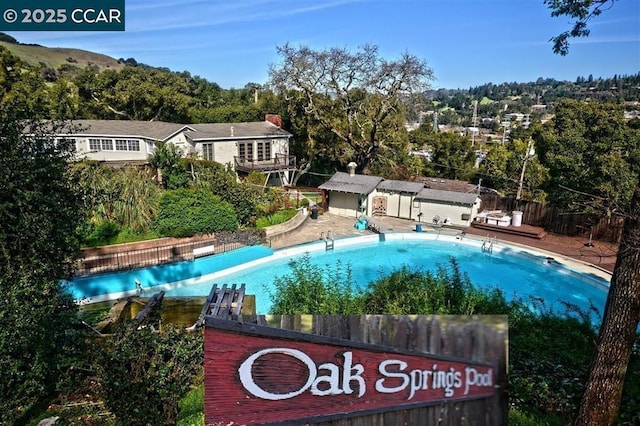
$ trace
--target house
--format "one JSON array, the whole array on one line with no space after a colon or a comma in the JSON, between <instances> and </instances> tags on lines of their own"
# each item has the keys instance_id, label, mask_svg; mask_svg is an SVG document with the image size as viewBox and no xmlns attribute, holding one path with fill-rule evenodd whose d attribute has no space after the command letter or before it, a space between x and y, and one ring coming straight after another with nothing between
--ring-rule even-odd
<instances>
[{"instance_id":1,"label":"house","mask_svg":"<svg viewBox=\"0 0 640 426\"><path fill-rule=\"evenodd\" d=\"M290 174L296 167L296 157L289 155L289 142L292 135L281 128L281 121L277 115L267 115L264 122L180 124L175 123L119 120L76 120L72 122L73 131L56 137L72 138L75 142L77 159L85 158L103 162L116 167L126 164L147 164L149 156L155 151L155 142L160 141L173 144L181 148L185 156L195 154L198 158L229 165L240 174L247 174L253 171L264 173L268 178L281 184L289 184Z\"/></svg>"},{"instance_id":2,"label":"house","mask_svg":"<svg viewBox=\"0 0 640 426\"><path fill-rule=\"evenodd\" d=\"M437 183L462 190L461 191L427 188L424 182L413 182L393 180L386 180L380 177L360 175L353 173L336 172L328 181L318 187L327 194L329 212L337 215L357 218L361 215L372 216L380 215L441 224L456 226L469 226L480 208L481 201L476 191L477 186L457 181L443 180ZM429 178L428 183L434 184Z\"/></svg>"}]
</instances>

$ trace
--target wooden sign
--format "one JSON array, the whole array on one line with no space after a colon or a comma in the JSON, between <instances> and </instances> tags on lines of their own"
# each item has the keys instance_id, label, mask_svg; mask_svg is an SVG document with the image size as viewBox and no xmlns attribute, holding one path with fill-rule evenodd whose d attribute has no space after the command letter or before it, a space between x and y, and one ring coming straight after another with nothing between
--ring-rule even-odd
<instances>
[{"instance_id":1,"label":"wooden sign","mask_svg":"<svg viewBox=\"0 0 640 426\"><path fill-rule=\"evenodd\" d=\"M324 421L367 414L459 401L490 397L494 395L496 375L495 366L443 357L262 326L206 317L205 322L205 424L210 425L302 424L306 421Z\"/></svg>"}]
</instances>

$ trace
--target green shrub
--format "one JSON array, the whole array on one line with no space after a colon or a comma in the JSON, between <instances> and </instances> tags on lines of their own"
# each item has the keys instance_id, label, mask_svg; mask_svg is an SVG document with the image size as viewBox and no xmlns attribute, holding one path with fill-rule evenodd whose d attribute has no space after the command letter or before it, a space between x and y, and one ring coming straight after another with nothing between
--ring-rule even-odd
<instances>
[{"instance_id":1,"label":"green shrub","mask_svg":"<svg viewBox=\"0 0 640 426\"><path fill-rule=\"evenodd\" d=\"M120 231L120 227L116 223L109 221L104 221L96 225L87 222L82 228L81 231L84 237L83 245L90 247L113 244Z\"/></svg>"},{"instance_id":2,"label":"green shrub","mask_svg":"<svg viewBox=\"0 0 640 426\"><path fill-rule=\"evenodd\" d=\"M306 254L290 263L291 274L276 278L274 284L275 291L268 290L272 303L271 313L276 315L291 314L354 314L359 311L356 302L357 293L354 288L350 266L338 262L334 268L327 265L323 267L312 262L310 255Z\"/></svg>"},{"instance_id":3,"label":"green shrub","mask_svg":"<svg viewBox=\"0 0 640 426\"><path fill-rule=\"evenodd\" d=\"M159 236L158 234L150 230L149 231L139 232L134 230L130 228L123 228L118 234L112 241L112 244L121 244L148 240L158 238Z\"/></svg>"},{"instance_id":4,"label":"green shrub","mask_svg":"<svg viewBox=\"0 0 640 426\"><path fill-rule=\"evenodd\" d=\"M158 235L176 237L187 237L199 234L204 234L228 230L236 230L238 226L237 218L232 205L224 201L207 190L203 189L192 190L184 189L178 189L165 192L160 200L159 211L154 228Z\"/></svg>"},{"instance_id":5,"label":"green shrub","mask_svg":"<svg viewBox=\"0 0 640 426\"><path fill-rule=\"evenodd\" d=\"M97 225L90 238L100 241L107 241L117 236L120 230L119 226L115 223L110 221L105 221Z\"/></svg>"},{"instance_id":6,"label":"green shrub","mask_svg":"<svg viewBox=\"0 0 640 426\"><path fill-rule=\"evenodd\" d=\"M563 316L548 309L541 300L533 300L533 307L540 313L536 313L531 309L519 309L510 316L510 367L509 371L510 405L521 413L537 418L554 417L561 423L570 424L575 418L588 376L590 363L598 333L586 314L570 306Z\"/></svg>"},{"instance_id":7,"label":"green shrub","mask_svg":"<svg viewBox=\"0 0 640 426\"><path fill-rule=\"evenodd\" d=\"M449 269L439 264L435 273L428 271L413 270L404 265L388 275L379 277L377 281L371 282L360 297L364 313L373 314L446 314L450 315L499 314L507 314L511 307L499 289L484 289L473 286L468 276L460 271L458 263L454 258L449 258Z\"/></svg>"},{"instance_id":8,"label":"green shrub","mask_svg":"<svg viewBox=\"0 0 640 426\"><path fill-rule=\"evenodd\" d=\"M283 210L271 215L264 217L258 218L256 221L256 228L262 228L279 224L284 223L291 219L297 214L297 210L291 209Z\"/></svg>"},{"instance_id":9,"label":"green shrub","mask_svg":"<svg viewBox=\"0 0 640 426\"><path fill-rule=\"evenodd\" d=\"M99 352L98 359L98 377L103 394L105 405L121 424L133 425L164 424L175 424L178 413L178 401L190 390L195 378L202 374L203 343L201 334L189 334L170 328L160 333L155 332L149 327L140 329L136 321L129 321L118 329L106 349Z\"/></svg>"}]
</instances>

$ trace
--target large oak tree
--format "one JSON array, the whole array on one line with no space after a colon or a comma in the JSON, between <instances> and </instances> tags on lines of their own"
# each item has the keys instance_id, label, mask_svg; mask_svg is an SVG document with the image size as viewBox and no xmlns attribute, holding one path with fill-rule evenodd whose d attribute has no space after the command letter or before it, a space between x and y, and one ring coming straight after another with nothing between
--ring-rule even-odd
<instances>
[{"instance_id":1,"label":"large oak tree","mask_svg":"<svg viewBox=\"0 0 640 426\"><path fill-rule=\"evenodd\" d=\"M433 77L432 71L424 61L408 53L402 54L399 59L390 61L381 57L376 46L366 45L353 52L343 48L334 48L318 51L303 46L296 48L288 44L277 48L281 63L270 66L270 83L278 92L295 100L292 106L301 104L310 121L310 129L319 128L309 135L316 149L308 154L311 158L315 154L328 154L332 160L345 165L353 160L366 175L374 163L390 158L388 153L406 149L407 143L401 104L401 98L413 92L426 89ZM321 141L316 138L324 133L324 137ZM301 111L291 110L290 114Z\"/></svg>"}]
</instances>

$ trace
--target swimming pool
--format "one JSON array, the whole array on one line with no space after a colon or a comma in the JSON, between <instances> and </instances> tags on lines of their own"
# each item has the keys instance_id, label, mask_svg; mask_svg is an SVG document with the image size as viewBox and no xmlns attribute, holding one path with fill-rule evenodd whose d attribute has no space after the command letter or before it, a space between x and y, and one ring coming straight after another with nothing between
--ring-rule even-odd
<instances>
[{"instance_id":1,"label":"swimming pool","mask_svg":"<svg viewBox=\"0 0 640 426\"><path fill-rule=\"evenodd\" d=\"M466 272L475 285L501 288L507 298L535 296L544 300L546 305L561 313L565 306L559 300L587 309L590 302L602 312L606 301L608 282L601 274L581 272L556 261L547 255L496 243L490 253L481 249L482 241L469 238L462 239L428 233L391 233L335 240L335 249L327 252L322 241L274 251L263 246L248 247L227 253L174 264L81 278L72 281L68 287L75 299L89 303L120 298L138 294L136 282L140 283L145 295L165 289L167 297L208 295L213 284L246 284L247 294L255 294L258 314L267 314L271 304L266 289L271 288L275 277L290 274L289 261L308 253L315 264L334 269L337 261L351 266L355 282L361 287L378 278L380 273L388 273L404 264L423 270L434 270L437 264L447 266L449 255L456 258L462 271Z\"/></svg>"}]
</instances>

